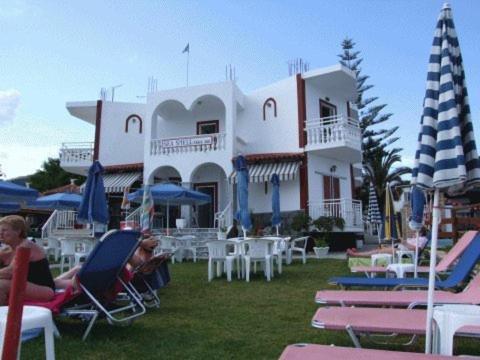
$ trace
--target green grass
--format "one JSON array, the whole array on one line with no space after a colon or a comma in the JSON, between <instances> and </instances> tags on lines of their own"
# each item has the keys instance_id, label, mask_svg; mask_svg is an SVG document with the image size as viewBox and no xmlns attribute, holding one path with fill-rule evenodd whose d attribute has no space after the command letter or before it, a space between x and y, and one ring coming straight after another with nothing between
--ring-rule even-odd
<instances>
[{"instance_id":1,"label":"green grass","mask_svg":"<svg viewBox=\"0 0 480 360\"><path fill-rule=\"evenodd\" d=\"M328 288L327 281L330 276L349 273L345 260L310 260L305 266L297 262L290 266L284 266L284 273L267 283L259 273L248 283L236 279L229 284L225 278L216 279L210 283L207 282L207 262L174 264L170 266L172 282L160 292L162 303L160 309L148 309L147 314L127 327L112 327L102 320L95 325L86 343L80 340L86 325L77 321L60 319L56 323L63 337L55 341L57 359L157 359L277 359L286 345L299 342L353 346L346 333L317 330L311 327L310 322L317 306L314 302L315 290ZM43 337L22 345L22 359L40 359L44 354ZM477 341L463 339L457 343L456 351L465 354L480 354ZM422 351L422 342L405 350ZM400 346L381 347L400 350ZM371 343L365 343L370 347L380 347Z\"/></svg>"}]
</instances>

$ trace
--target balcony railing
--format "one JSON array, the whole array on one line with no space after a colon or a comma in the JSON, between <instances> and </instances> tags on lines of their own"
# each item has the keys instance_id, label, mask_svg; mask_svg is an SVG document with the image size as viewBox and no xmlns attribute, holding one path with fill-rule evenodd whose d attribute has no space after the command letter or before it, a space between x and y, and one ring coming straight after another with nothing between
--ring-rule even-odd
<instances>
[{"instance_id":1,"label":"balcony railing","mask_svg":"<svg viewBox=\"0 0 480 360\"><path fill-rule=\"evenodd\" d=\"M344 199L332 199L330 200L325 200L321 202L309 202L310 215L312 219L316 219L321 216L336 217L340 217L344 219L345 223L345 231L354 228L363 229L362 212L362 203L360 200Z\"/></svg>"},{"instance_id":2,"label":"balcony railing","mask_svg":"<svg viewBox=\"0 0 480 360\"><path fill-rule=\"evenodd\" d=\"M93 162L93 154L94 142L73 142L71 143L63 143L60 152L60 159L61 163L65 163L74 164L76 163L81 164L89 163Z\"/></svg>"},{"instance_id":3,"label":"balcony railing","mask_svg":"<svg viewBox=\"0 0 480 360\"><path fill-rule=\"evenodd\" d=\"M360 149L361 147L361 133L358 121L355 119L341 115L336 115L327 117L310 119L306 120L306 126L305 130L307 134L307 146L314 145L322 147L345 145Z\"/></svg>"},{"instance_id":4,"label":"balcony railing","mask_svg":"<svg viewBox=\"0 0 480 360\"><path fill-rule=\"evenodd\" d=\"M177 137L171 138L155 139L151 141L150 154L153 155L166 155L184 153L202 152L224 150L226 142L226 133L217 133L215 134L210 134L187 136Z\"/></svg>"}]
</instances>

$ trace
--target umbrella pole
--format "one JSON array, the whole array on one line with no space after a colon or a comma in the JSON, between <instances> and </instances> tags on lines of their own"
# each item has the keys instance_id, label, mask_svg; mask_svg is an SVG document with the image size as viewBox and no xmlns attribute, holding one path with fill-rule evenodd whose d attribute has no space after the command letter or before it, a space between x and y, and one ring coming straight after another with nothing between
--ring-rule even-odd
<instances>
[{"instance_id":1,"label":"umbrella pole","mask_svg":"<svg viewBox=\"0 0 480 360\"><path fill-rule=\"evenodd\" d=\"M166 233L167 236L171 235L169 233L169 203L167 200L167 205L166 209L167 215Z\"/></svg>"},{"instance_id":2,"label":"umbrella pole","mask_svg":"<svg viewBox=\"0 0 480 360\"><path fill-rule=\"evenodd\" d=\"M419 231L417 231L416 234L415 254L414 263L414 278L417 278L417 273L418 255L418 245L419 235Z\"/></svg>"},{"instance_id":3,"label":"umbrella pole","mask_svg":"<svg viewBox=\"0 0 480 360\"><path fill-rule=\"evenodd\" d=\"M279 236L279 227L277 224L276 229L276 235Z\"/></svg>"},{"instance_id":4,"label":"umbrella pole","mask_svg":"<svg viewBox=\"0 0 480 360\"><path fill-rule=\"evenodd\" d=\"M430 258L429 277L428 287L427 310L426 335L425 346L425 353L430 354L432 351L432 328L434 292L435 286L435 275L436 257L437 249L438 231L440 215L439 212L439 195L440 197L439 189L435 189L434 195L432 217L432 227L431 250Z\"/></svg>"}]
</instances>

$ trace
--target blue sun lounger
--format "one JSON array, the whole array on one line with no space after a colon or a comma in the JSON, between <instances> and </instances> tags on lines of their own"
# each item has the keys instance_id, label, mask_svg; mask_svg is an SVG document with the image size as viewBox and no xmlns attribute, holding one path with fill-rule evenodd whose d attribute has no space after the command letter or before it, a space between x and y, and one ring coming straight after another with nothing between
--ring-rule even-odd
<instances>
[{"instance_id":1,"label":"blue sun lounger","mask_svg":"<svg viewBox=\"0 0 480 360\"><path fill-rule=\"evenodd\" d=\"M438 289L452 288L458 286L467 279L475 265L480 259L480 234L477 234L459 259L456 266L452 270L448 277L444 280L437 280L434 286ZM354 287L352 286L367 287L399 288L408 287L428 287L428 278L374 278L352 277L334 277L328 280L330 284L339 285L343 287Z\"/></svg>"}]
</instances>

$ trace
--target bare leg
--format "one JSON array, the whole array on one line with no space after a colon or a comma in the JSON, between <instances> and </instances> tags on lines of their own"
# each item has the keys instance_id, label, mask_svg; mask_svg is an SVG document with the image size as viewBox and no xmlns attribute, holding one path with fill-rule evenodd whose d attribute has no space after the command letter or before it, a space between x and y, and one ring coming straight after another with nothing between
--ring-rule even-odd
<instances>
[{"instance_id":1,"label":"bare leg","mask_svg":"<svg viewBox=\"0 0 480 360\"><path fill-rule=\"evenodd\" d=\"M54 291L50 287L38 285L33 283L27 282L25 292L25 299L27 300L50 301L54 296ZM11 280L2 279L0 282L0 305L8 305L8 298L11 287Z\"/></svg>"},{"instance_id":2,"label":"bare leg","mask_svg":"<svg viewBox=\"0 0 480 360\"><path fill-rule=\"evenodd\" d=\"M390 247L382 247L384 248L380 248L369 251L359 252L353 251L349 249L348 251L347 249L347 254L351 257L370 257L371 255L384 253L387 254L391 254L392 252L392 248Z\"/></svg>"},{"instance_id":3,"label":"bare leg","mask_svg":"<svg viewBox=\"0 0 480 360\"><path fill-rule=\"evenodd\" d=\"M75 276L81 268L81 267L82 266L78 265L68 271L58 276L54 279L56 289L65 289L71 285Z\"/></svg>"}]
</instances>

